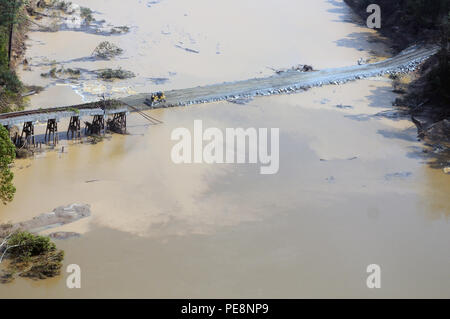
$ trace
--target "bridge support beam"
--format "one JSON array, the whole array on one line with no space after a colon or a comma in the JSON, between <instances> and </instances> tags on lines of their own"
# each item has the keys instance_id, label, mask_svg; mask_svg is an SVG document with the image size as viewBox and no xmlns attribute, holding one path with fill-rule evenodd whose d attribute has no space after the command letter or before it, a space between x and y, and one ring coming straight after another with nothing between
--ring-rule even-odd
<instances>
[{"instance_id":1,"label":"bridge support beam","mask_svg":"<svg viewBox=\"0 0 450 319\"><path fill-rule=\"evenodd\" d=\"M72 135L72 140L75 136L76 139L80 139L81 137L81 130L80 117L78 116L72 116L70 119L70 121L67 133L67 138L69 138L69 131Z\"/></svg>"},{"instance_id":2,"label":"bridge support beam","mask_svg":"<svg viewBox=\"0 0 450 319\"><path fill-rule=\"evenodd\" d=\"M94 115L93 121L92 123L86 122L85 123L85 133L86 135L90 135L94 134L95 135L99 135L103 132L104 135L105 126L105 122L104 115Z\"/></svg>"},{"instance_id":3,"label":"bridge support beam","mask_svg":"<svg viewBox=\"0 0 450 319\"><path fill-rule=\"evenodd\" d=\"M47 122L47 126L45 134L45 142L48 143L52 140L53 140L53 144L56 145L57 144L59 139L58 136L58 128L56 119L49 119Z\"/></svg>"},{"instance_id":4,"label":"bridge support beam","mask_svg":"<svg viewBox=\"0 0 450 319\"><path fill-rule=\"evenodd\" d=\"M120 112L122 113L117 113L113 115L113 118L108 120L107 123L107 127L110 131L121 134L125 134L126 132L126 116L127 118L126 112Z\"/></svg>"},{"instance_id":5,"label":"bridge support beam","mask_svg":"<svg viewBox=\"0 0 450 319\"><path fill-rule=\"evenodd\" d=\"M22 133L21 134L20 139L19 141L16 135L14 143L15 141L16 146L29 145L34 145L35 143L34 126L33 122L29 121L30 122L25 122L23 125Z\"/></svg>"}]
</instances>

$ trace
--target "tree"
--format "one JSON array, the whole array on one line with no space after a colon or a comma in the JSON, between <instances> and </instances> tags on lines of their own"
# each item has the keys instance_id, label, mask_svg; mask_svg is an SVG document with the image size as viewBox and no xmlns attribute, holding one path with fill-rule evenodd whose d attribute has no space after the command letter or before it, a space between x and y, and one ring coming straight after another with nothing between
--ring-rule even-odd
<instances>
[{"instance_id":1,"label":"tree","mask_svg":"<svg viewBox=\"0 0 450 319\"><path fill-rule=\"evenodd\" d=\"M0 265L5 258L9 258L9 263L0 271L0 283L10 283L17 277L26 277L36 279L45 279L50 277L54 277L60 274L63 263L64 255L64 251L57 249L54 243L50 241L49 237L34 234L27 231L13 230L15 226L9 225L3 225L3 232L10 231L8 235L2 235L0 232Z\"/></svg>"},{"instance_id":2,"label":"tree","mask_svg":"<svg viewBox=\"0 0 450 319\"><path fill-rule=\"evenodd\" d=\"M0 124L0 200L5 204L13 199L16 190L12 183L14 175L9 169L9 165L14 161L15 157L15 147L10 138L8 130Z\"/></svg>"},{"instance_id":3,"label":"tree","mask_svg":"<svg viewBox=\"0 0 450 319\"><path fill-rule=\"evenodd\" d=\"M20 18L18 14L20 7L24 4L24 0L0 0L0 27L3 29L8 29L9 36L8 47L8 65L11 60L12 44L12 40L13 32L14 25L18 23Z\"/></svg>"},{"instance_id":4,"label":"tree","mask_svg":"<svg viewBox=\"0 0 450 319\"><path fill-rule=\"evenodd\" d=\"M0 26L5 26L9 27L11 24L15 24L18 23L19 17L17 13L18 13L20 7L24 4L24 0L0 0Z\"/></svg>"}]
</instances>

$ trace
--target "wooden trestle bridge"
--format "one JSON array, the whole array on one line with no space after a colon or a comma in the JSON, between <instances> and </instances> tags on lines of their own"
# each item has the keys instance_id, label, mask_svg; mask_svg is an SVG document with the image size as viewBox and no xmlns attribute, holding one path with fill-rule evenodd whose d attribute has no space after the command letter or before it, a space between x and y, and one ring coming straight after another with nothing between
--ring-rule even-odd
<instances>
[{"instance_id":1,"label":"wooden trestle bridge","mask_svg":"<svg viewBox=\"0 0 450 319\"><path fill-rule=\"evenodd\" d=\"M92 117L92 122L84 121L84 130L86 135L91 135L95 134L99 135L104 134L106 129L119 133L126 133L126 118L129 113L128 106L116 100L102 100L97 102L89 103L67 107L58 107L54 108L30 110L0 114L0 124L8 129L18 125L22 125L22 131L16 133L11 137L16 146L30 145L28 146L36 145L35 133L34 126L38 123L47 123L44 139L45 143L52 143L57 144L59 139L58 128L58 123L63 118L70 118L69 124L67 130L67 138L76 139L81 138L82 132L82 118Z\"/></svg>"}]
</instances>

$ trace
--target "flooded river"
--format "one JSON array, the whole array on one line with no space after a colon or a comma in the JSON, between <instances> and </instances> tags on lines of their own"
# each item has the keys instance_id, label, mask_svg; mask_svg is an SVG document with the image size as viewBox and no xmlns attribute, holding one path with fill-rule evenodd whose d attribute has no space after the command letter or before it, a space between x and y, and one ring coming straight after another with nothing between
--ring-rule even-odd
<instances>
[{"instance_id":1,"label":"flooded river","mask_svg":"<svg viewBox=\"0 0 450 319\"><path fill-rule=\"evenodd\" d=\"M91 204L92 213L90 217L51 230L80 232L82 237L56 242L66 252L65 265L78 264L82 271L82 289L67 289L65 271L60 277L42 281L19 279L11 284L0 285L0 298L31 297L49 298L107 297L142 298L258 297L265 298L340 297L450 297L450 227L450 176L427 165L422 143L416 140L416 127L407 119L390 116L395 97L390 79L381 77L335 86L314 88L302 93L258 98L245 105L224 102L150 111L150 115L161 120L163 124L152 126L136 113L128 117L128 136L115 135L95 145L62 141L57 151L49 151L33 159L17 160L14 170L17 192L14 202L0 208L0 222L19 222L69 203ZM46 84L48 89L30 99L31 108L65 105L95 99L100 92L122 97L132 93L188 87L269 75L274 68L310 63L317 69L354 65L359 58L389 56L389 49L373 32L358 25L348 8L340 1L228 1L224 2L167 0L158 1L78 0L79 4L93 8L95 18L112 24L131 26L131 33L108 37L79 31L31 32L27 54L30 59L31 71L20 71L21 76L27 84ZM250 164L173 164L170 155L174 142L169 139L173 129L180 127L192 128L196 119L202 119L204 127L231 128L280 128L280 168L276 175L260 175L258 166ZM125 81L101 82L87 73L78 81L64 83L39 77L54 63L91 70L107 67L121 67L136 73L138 77ZM126 52L113 61L93 61L87 58L98 43L104 40L114 42ZM368 289L366 267L377 263L382 269L382 289Z\"/></svg>"}]
</instances>

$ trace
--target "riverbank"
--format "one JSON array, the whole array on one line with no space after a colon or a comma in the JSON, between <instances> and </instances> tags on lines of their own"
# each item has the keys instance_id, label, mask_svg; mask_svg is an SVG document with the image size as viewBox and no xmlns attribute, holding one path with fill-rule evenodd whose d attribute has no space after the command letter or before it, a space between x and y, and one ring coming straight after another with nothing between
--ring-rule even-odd
<instances>
[{"instance_id":1,"label":"riverbank","mask_svg":"<svg viewBox=\"0 0 450 319\"><path fill-rule=\"evenodd\" d=\"M449 105L450 99L450 74L448 46L448 22L442 21L448 17L450 2L443 0L436 1L432 4L420 2L405 1L401 3L385 0L371 1L380 5L382 14L382 25L379 31L385 36L393 40L393 48L398 51L414 43L440 43L441 50L419 68L409 82L401 78L395 78L395 90L403 96L396 100L395 105L407 107L418 130L418 137L432 144L442 144L449 154L450 136L450 109ZM358 14L365 19L369 15L366 11L367 1L361 0L344 0Z\"/></svg>"},{"instance_id":2,"label":"riverbank","mask_svg":"<svg viewBox=\"0 0 450 319\"><path fill-rule=\"evenodd\" d=\"M398 52L415 43L420 42L429 44L438 42L440 38L440 31L436 23L437 17L439 14L430 9L434 5L424 5L425 1L420 2L409 1L373 0L374 1L358 0L344 0L344 2L358 14L365 22L370 13L367 13L367 6L370 4L378 4L381 9L381 28L377 30L384 36L392 40L391 46ZM442 0L437 0L436 3Z\"/></svg>"},{"instance_id":3,"label":"riverbank","mask_svg":"<svg viewBox=\"0 0 450 319\"><path fill-rule=\"evenodd\" d=\"M0 24L0 113L16 111L24 109L28 103L26 97L30 91L37 92L42 88L35 86L24 86L16 73L16 69L20 64L27 65L28 61L24 58L26 50L26 46L25 42L28 38L28 33L30 25L30 15L37 9L39 1L35 0L31 0L16 7L12 6L13 14L8 16L7 11L12 8L6 7L0 8L3 21ZM12 31L10 30L11 22L14 25Z\"/></svg>"}]
</instances>

